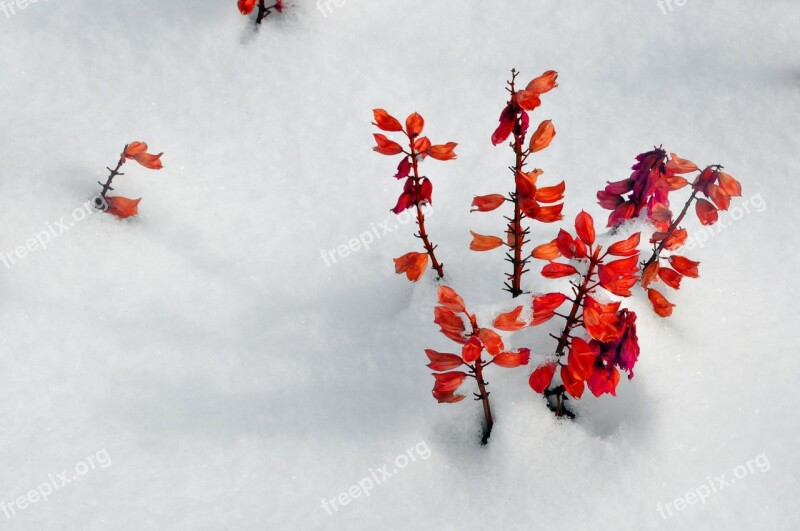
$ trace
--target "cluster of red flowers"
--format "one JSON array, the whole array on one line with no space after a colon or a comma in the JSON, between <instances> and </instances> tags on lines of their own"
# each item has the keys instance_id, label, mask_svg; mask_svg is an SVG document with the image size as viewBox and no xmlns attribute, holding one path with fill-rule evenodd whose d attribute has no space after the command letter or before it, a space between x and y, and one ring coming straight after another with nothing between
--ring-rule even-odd
<instances>
[{"instance_id":1,"label":"cluster of red flowers","mask_svg":"<svg viewBox=\"0 0 800 531\"><path fill-rule=\"evenodd\" d=\"M442 161L448 161L456 158L455 148L458 144L451 142L434 146L426 136L422 136L425 122L421 115L414 113L408 116L404 127L398 120L382 109L375 109L373 113L376 127L385 132L402 132L406 137L408 149L404 149L401 145L381 133L373 134L377 146L372 149L380 154L389 156L402 155L394 177L399 180L405 179L403 190L395 206L391 211L398 214L412 208L416 209L419 230L416 236L420 238L425 249L425 253L411 252L395 259L395 269L397 274L405 274L410 281L415 282L425 273L429 258L440 279L445 276L443 266L435 256L436 246L431 244L425 227L425 218L422 207L432 203L433 186L429 178L420 174L419 164L427 157Z\"/></svg>"},{"instance_id":2,"label":"cluster of red flowers","mask_svg":"<svg viewBox=\"0 0 800 531\"><path fill-rule=\"evenodd\" d=\"M264 18L265 18L271 13L273 9L278 12L283 12L285 5L283 0L275 0L274 5L266 6L265 0L238 0L238 10L244 15L250 15L258 6L258 12L256 20L256 24L261 24Z\"/></svg>"},{"instance_id":3,"label":"cluster of red flowers","mask_svg":"<svg viewBox=\"0 0 800 531\"><path fill-rule=\"evenodd\" d=\"M117 196L107 196L107 191L113 191L112 184L114 177L123 174L118 170L129 160L134 160L144 167L155 170L159 170L163 168L161 160L162 153L155 155L147 153L148 144L136 141L126 145L115 168L106 168L111 172L106 183L99 183L102 187L100 196L95 203L106 212L122 219L133 216L138 215L138 208L141 198L133 199Z\"/></svg>"},{"instance_id":4,"label":"cluster of red flowers","mask_svg":"<svg viewBox=\"0 0 800 531\"><path fill-rule=\"evenodd\" d=\"M576 237L562 229L553 241L533 249L533 257L549 261L541 271L542 276L552 279L570 278L571 294L556 292L533 296L533 326L537 326L557 316L566 320L556 347L554 358L541 366L531 375L530 384L535 391L555 398L554 410L559 414L570 414L563 404L565 392L574 398L581 398L586 384L596 397L606 393L615 395L620 370L629 371L629 379L639 354L635 313L620 308L621 302L600 302L595 294L599 286L610 294L622 297L631 297L631 289L639 280L639 254L640 232L613 244L604 253L602 245L597 244L593 218L582 211L575 220ZM548 390L558 369L560 369L561 384ZM590 337L589 342L575 334L582 327ZM567 314L556 311L569 300L571 307ZM562 257L569 262L556 262ZM567 363L561 360L567 355Z\"/></svg>"},{"instance_id":5,"label":"cluster of red flowers","mask_svg":"<svg viewBox=\"0 0 800 531\"><path fill-rule=\"evenodd\" d=\"M673 153L668 157L665 150L658 148L639 155L630 178L610 184L596 195L601 206L612 211L607 226L616 228L626 221L638 218L645 208L648 219L656 229L649 242L653 245L653 252L649 260L644 263L641 281L655 312L662 317L671 317L674 306L660 291L649 286L660 281L672 289L678 290L684 277L697 278L699 263L678 255L665 256L664 251L675 252L685 245L688 237L688 230L680 226L693 202L698 219L702 225L712 225L718 221L718 210L728 210L732 197L741 196L741 185L736 179L722 171L719 165L709 166L700 173L691 185L693 192L676 219L670 209L670 194L689 186L689 181L683 175L700 171L696 164ZM662 266L662 261L668 261L671 267ZM707 199L697 198L702 193Z\"/></svg>"}]
</instances>

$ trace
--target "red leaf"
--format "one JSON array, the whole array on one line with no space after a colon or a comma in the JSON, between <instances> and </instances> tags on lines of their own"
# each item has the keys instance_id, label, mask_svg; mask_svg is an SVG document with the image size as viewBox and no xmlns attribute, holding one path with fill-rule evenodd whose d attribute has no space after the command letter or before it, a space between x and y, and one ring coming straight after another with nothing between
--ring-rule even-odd
<instances>
[{"instance_id":1,"label":"red leaf","mask_svg":"<svg viewBox=\"0 0 800 531\"><path fill-rule=\"evenodd\" d=\"M576 399L580 399L585 389L585 385L584 380L575 375L574 369L570 366L565 366L561 368L561 376L564 387L568 394Z\"/></svg>"},{"instance_id":2,"label":"red leaf","mask_svg":"<svg viewBox=\"0 0 800 531\"><path fill-rule=\"evenodd\" d=\"M406 131L411 138L415 137L421 134L423 130L424 126L424 120L422 116L415 112L407 117L406 124Z\"/></svg>"},{"instance_id":3,"label":"red leaf","mask_svg":"<svg viewBox=\"0 0 800 531\"><path fill-rule=\"evenodd\" d=\"M373 135L376 141L377 145L373 150L384 155L394 155L402 153L403 151L402 147L397 143L388 139L385 135L376 133Z\"/></svg>"},{"instance_id":4,"label":"red leaf","mask_svg":"<svg viewBox=\"0 0 800 531\"><path fill-rule=\"evenodd\" d=\"M418 138L414 141L414 148L417 153L425 153L431 146L431 142L427 137L423 136Z\"/></svg>"},{"instance_id":5,"label":"red leaf","mask_svg":"<svg viewBox=\"0 0 800 531\"><path fill-rule=\"evenodd\" d=\"M453 391L447 391L443 392L434 390L432 393L435 399L440 403L455 403L459 402L465 398L465 395L455 395Z\"/></svg>"},{"instance_id":6,"label":"red leaf","mask_svg":"<svg viewBox=\"0 0 800 531\"><path fill-rule=\"evenodd\" d=\"M640 243L640 239L641 233L637 232L625 240L617 242L611 245L608 250L608 254L616 256L631 256L639 253L637 249Z\"/></svg>"},{"instance_id":7,"label":"red leaf","mask_svg":"<svg viewBox=\"0 0 800 531\"><path fill-rule=\"evenodd\" d=\"M599 303L591 297L586 297L584 305L584 326L591 336L601 342L609 342L619 338L623 331L618 314L620 303L618 302L607 304L603 304Z\"/></svg>"},{"instance_id":8,"label":"red leaf","mask_svg":"<svg viewBox=\"0 0 800 531\"><path fill-rule=\"evenodd\" d=\"M473 237L473 240L470 245L470 250L481 252L495 249L503 245L503 240L498 237L481 235L474 232L470 231Z\"/></svg>"},{"instance_id":9,"label":"red leaf","mask_svg":"<svg viewBox=\"0 0 800 531\"><path fill-rule=\"evenodd\" d=\"M499 366L506 368L514 368L528 364L530 356L530 350L526 348L522 348L517 352L504 352L497 355L493 358L494 363Z\"/></svg>"},{"instance_id":10,"label":"red leaf","mask_svg":"<svg viewBox=\"0 0 800 531\"><path fill-rule=\"evenodd\" d=\"M439 303L445 307L452 310L466 313L466 308L463 299L452 288L442 285L439 286L437 294Z\"/></svg>"},{"instance_id":11,"label":"red leaf","mask_svg":"<svg viewBox=\"0 0 800 531\"><path fill-rule=\"evenodd\" d=\"M121 219L138 215L138 205L142 198L135 199L131 199L123 197L106 197L105 200L108 207L105 211Z\"/></svg>"},{"instance_id":12,"label":"red leaf","mask_svg":"<svg viewBox=\"0 0 800 531\"><path fill-rule=\"evenodd\" d=\"M396 275L405 273L408 279L413 282L417 281L421 278L425 271L428 263L428 257L427 253L410 252L398 258L394 258Z\"/></svg>"},{"instance_id":13,"label":"red leaf","mask_svg":"<svg viewBox=\"0 0 800 531\"><path fill-rule=\"evenodd\" d=\"M742 192L741 184L734 178L730 175L723 172L719 172L719 176L718 180L721 187L729 196L734 197L740 197Z\"/></svg>"},{"instance_id":14,"label":"red leaf","mask_svg":"<svg viewBox=\"0 0 800 531\"><path fill-rule=\"evenodd\" d=\"M677 255L669 256L670 263L674 269L686 277L695 278L699 278L699 272L698 267L700 262L693 261L682 256Z\"/></svg>"},{"instance_id":15,"label":"red leaf","mask_svg":"<svg viewBox=\"0 0 800 531\"><path fill-rule=\"evenodd\" d=\"M383 131L393 132L402 131L403 128L400 122L386 111L382 109L375 109L373 112L375 121L374 124Z\"/></svg>"},{"instance_id":16,"label":"red leaf","mask_svg":"<svg viewBox=\"0 0 800 531\"><path fill-rule=\"evenodd\" d=\"M673 269L663 267L659 269L658 275L660 279L667 285L676 290L680 289L680 284L683 276Z\"/></svg>"},{"instance_id":17,"label":"red leaf","mask_svg":"<svg viewBox=\"0 0 800 531\"><path fill-rule=\"evenodd\" d=\"M458 143L450 142L444 145L436 145L429 147L426 151L427 155L437 160L446 161L455 159L457 156L454 150Z\"/></svg>"},{"instance_id":18,"label":"red leaf","mask_svg":"<svg viewBox=\"0 0 800 531\"><path fill-rule=\"evenodd\" d=\"M619 371L613 366L602 368L596 368L587 382L590 391L597 397L607 393L616 396L616 390L620 377Z\"/></svg>"},{"instance_id":19,"label":"red leaf","mask_svg":"<svg viewBox=\"0 0 800 531\"><path fill-rule=\"evenodd\" d=\"M559 293L548 293L550 294L535 296L533 298L533 318L530 326L536 326L545 322L553 318L555 312L567 299L566 295Z\"/></svg>"},{"instance_id":20,"label":"red leaf","mask_svg":"<svg viewBox=\"0 0 800 531\"><path fill-rule=\"evenodd\" d=\"M449 391L453 391L461 385L467 376L464 372L458 371L452 371L454 372L449 372L437 374L433 374L435 380L434 391L439 391L444 392Z\"/></svg>"},{"instance_id":21,"label":"red leaf","mask_svg":"<svg viewBox=\"0 0 800 531\"><path fill-rule=\"evenodd\" d=\"M588 380L592 373L595 361L598 353L584 340L580 338L573 338L568 359L568 365L571 369L573 374L578 378L582 380Z\"/></svg>"},{"instance_id":22,"label":"red leaf","mask_svg":"<svg viewBox=\"0 0 800 531\"><path fill-rule=\"evenodd\" d=\"M483 350L483 346L480 341L478 337L473 336L465 344L462 349L462 357L465 363L472 363L479 359Z\"/></svg>"},{"instance_id":23,"label":"red leaf","mask_svg":"<svg viewBox=\"0 0 800 531\"><path fill-rule=\"evenodd\" d=\"M555 203L564 199L565 182L563 181L558 184L550 187L546 187L538 188L535 193L534 199L539 202L544 203Z\"/></svg>"},{"instance_id":24,"label":"red leaf","mask_svg":"<svg viewBox=\"0 0 800 531\"><path fill-rule=\"evenodd\" d=\"M531 375L529 379L529 384L534 391L540 394L544 393L544 392L550 384L553 378L557 366L557 362L551 362L537 368Z\"/></svg>"},{"instance_id":25,"label":"red leaf","mask_svg":"<svg viewBox=\"0 0 800 531\"><path fill-rule=\"evenodd\" d=\"M683 174L700 170L698 166L689 160L682 159L672 152L671 158L666 165L667 170L677 174Z\"/></svg>"},{"instance_id":26,"label":"red leaf","mask_svg":"<svg viewBox=\"0 0 800 531\"><path fill-rule=\"evenodd\" d=\"M544 120L539 126L532 136L530 144L530 150L534 153L543 150L549 146L556 135L556 131L551 120Z\"/></svg>"},{"instance_id":27,"label":"red leaf","mask_svg":"<svg viewBox=\"0 0 800 531\"><path fill-rule=\"evenodd\" d=\"M558 74L556 71L550 70L545 72L541 75L534 79L527 85L526 90L531 91L537 94L543 94L558 86L557 82Z\"/></svg>"},{"instance_id":28,"label":"red leaf","mask_svg":"<svg viewBox=\"0 0 800 531\"><path fill-rule=\"evenodd\" d=\"M672 315L675 305L671 303L658 291L652 288L648 290L648 297L656 314L662 317L668 317Z\"/></svg>"},{"instance_id":29,"label":"red leaf","mask_svg":"<svg viewBox=\"0 0 800 531\"><path fill-rule=\"evenodd\" d=\"M520 306L509 312L501 314L494 320L493 327L503 331L513 332L520 330L526 327L527 323L519 319L521 313L523 309L523 306Z\"/></svg>"},{"instance_id":30,"label":"red leaf","mask_svg":"<svg viewBox=\"0 0 800 531\"><path fill-rule=\"evenodd\" d=\"M658 259L646 267L643 272L641 282L643 287L647 288L651 282L657 282L658 273L660 268L660 265Z\"/></svg>"},{"instance_id":31,"label":"red leaf","mask_svg":"<svg viewBox=\"0 0 800 531\"><path fill-rule=\"evenodd\" d=\"M256 0L238 0L238 7L240 11L243 15L247 15L251 14L254 9L256 5Z\"/></svg>"},{"instance_id":32,"label":"red leaf","mask_svg":"<svg viewBox=\"0 0 800 531\"><path fill-rule=\"evenodd\" d=\"M492 194L484 196L475 196L471 205L475 208L471 211L489 212L494 210L501 206L505 201L505 196L498 194Z\"/></svg>"},{"instance_id":33,"label":"red leaf","mask_svg":"<svg viewBox=\"0 0 800 531\"><path fill-rule=\"evenodd\" d=\"M553 262L548 264L543 268L541 273L545 278L554 279L561 278L573 275L578 274L577 269L572 265Z\"/></svg>"},{"instance_id":34,"label":"red leaf","mask_svg":"<svg viewBox=\"0 0 800 531\"><path fill-rule=\"evenodd\" d=\"M696 211L698 218L703 225L712 225L718 221L718 212L712 203L703 199L697 199L696 206Z\"/></svg>"},{"instance_id":35,"label":"red leaf","mask_svg":"<svg viewBox=\"0 0 800 531\"><path fill-rule=\"evenodd\" d=\"M709 184L708 188L709 196L718 209L725 211L728 210L731 200L731 196L726 192L719 186L715 184Z\"/></svg>"},{"instance_id":36,"label":"red leaf","mask_svg":"<svg viewBox=\"0 0 800 531\"><path fill-rule=\"evenodd\" d=\"M501 337L497 333L490 329L486 328L482 328L479 332L479 337L485 348L490 355L494 356L500 353L504 350L504 345Z\"/></svg>"},{"instance_id":37,"label":"red leaf","mask_svg":"<svg viewBox=\"0 0 800 531\"><path fill-rule=\"evenodd\" d=\"M584 211L581 211L576 218L575 224L576 232L577 234L586 245L590 246L594 244L596 235L594 225L593 219L589 214Z\"/></svg>"},{"instance_id":38,"label":"red leaf","mask_svg":"<svg viewBox=\"0 0 800 531\"><path fill-rule=\"evenodd\" d=\"M451 309L441 306L437 306L434 310L434 322L439 325L442 333L449 338L458 343L462 344L466 342L466 337L464 339L465 325L462 319Z\"/></svg>"},{"instance_id":39,"label":"red leaf","mask_svg":"<svg viewBox=\"0 0 800 531\"><path fill-rule=\"evenodd\" d=\"M457 355L441 353L431 349L426 349L425 351L431 363L426 366L435 371L448 371L457 368L463 364L462 358Z\"/></svg>"},{"instance_id":40,"label":"red leaf","mask_svg":"<svg viewBox=\"0 0 800 531\"><path fill-rule=\"evenodd\" d=\"M552 261L562 256L558 248L557 240L553 240L552 242L545 244L540 245L535 248L532 252L532 256L538 259Z\"/></svg>"}]
</instances>

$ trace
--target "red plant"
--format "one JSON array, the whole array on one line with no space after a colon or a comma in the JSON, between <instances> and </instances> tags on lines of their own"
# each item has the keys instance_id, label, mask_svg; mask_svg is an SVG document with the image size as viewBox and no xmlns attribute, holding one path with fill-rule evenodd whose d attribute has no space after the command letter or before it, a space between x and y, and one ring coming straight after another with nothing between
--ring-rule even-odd
<instances>
[{"instance_id":1,"label":"red plant","mask_svg":"<svg viewBox=\"0 0 800 531\"><path fill-rule=\"evenodd\" d=\"M238 8L243 15L250 15L257 6L258 8L258 12L255 24L260 25L264 19L271 13L273 9L279 12L283 12L285 5L283 0L275 0L274 5L266 6L265 0L238 0Z\"/></svg>"},{"instance_id":2,"label":"red plant","mask_svg":"<svg viewBox=\"0 0 800 531\"><path fill-rule=\"evenodd\" d=\"M598 287L618 297L631 297L631 288L638 282L640 271L638 267L640 232L613 244L604 253L602 246L596 244L596 235L592 216L582 211L575 220L576 237L561 229L556 240L533 249L533 257L549 261L540 272L547 279L571 278L571 294L556 292L533 296L533 319L530 326L537 326L555 317L564 318L564 326L559 336L552 336L558 340L552 358L534 371L530 378L530 386L548 399L548 406L559 416L574 416L564 404L570 397L580 399L587 385L595 397L607 393L615 395L620 370L628 371L630 379L639 354L635 313L620 308L620 302L601 303L595 295ZM572 304L568 313L561 313L557 311L567 300ZM588 341L576 334L582 327L588 335ZM558 370L561 384L552 385ZM568 262L555 262L563 256Z\"/></svg>"},{"instance_id":3,"label":"red plant","mask_svg":"<svg viewBox=\"0 0 800 531\"><path fill-rule=\"evenodd\" d=\"M395 269L397 274L405 273L410 281L415 282L424 274L429 258L440 279L444 277L443 266L435 255L436 246L431 243L425 227L425 218L422 207L432 203L432 183L427 177L420 175L419 165L427 156L442 161L454 160L456 156L454 150L457 144L452 142L441 145L433 145L429 139L422 135L425 122L421 115L414 113L408 116L405 127L395 118L382 109L373 110L375 120L374 125L384 132L403 132L408 142L407 150L381 133L374 133L376 146L373 150L386 156L403 155L394 177L399 180L405 179L403 190L392 212L399 214L408 209L415 208L419 230L416 235L423 243L424 253L410 252L395 260Z\"/></svg>"},{"instance_id":4,"label":"red plant","mask_svg":"<svg viewBox=\"0 0 800 531\"><path fill-rule=\"evenodd\" d=\"M537 188L537 179L543 172L537 168L529 172L523 171L531 155L548 147L556 134L554 126L550 120L543 120L531 137L530 142L526 146L526 137L529 126L529 114L542 104L539 96L557 87L557 71L548 71L531 81L524 90L516 90L517 71L512 69L512 78L508 83L509 101L500 116L500 124L492 136L492 142L495 146L514 136L510 145L514 152L515 160L511 170L515 179L515 189L506 196L495 194L475 197L473 203L474 211L487 212L495 210L507 201L513 204L514 212L508 223L505 241L501 238L473 233L473 241L470 248L475 251L489 251L505 245L509 248L505 258L513 265L504 289L515 298L523 293L521 282L529 257L524 254L524 245L528 243L529 227L523 227L523 220L528 217L547 224L562 220L563 198L565 187L564 182L550 187Z\"/></svg>"},{"instance_id":5,"label":"red plant","mask_svg":"<svg viewBox=\"0 0 800 531\"><path fill-rule=\"evenodd\" d=\"M148 145L143 142L132 142L125 146L114 169L107 167L110 173L105 183L97 181L102 187L100 196L95 199L95 206L122 219L138 214L138 205L141 199L131 199L117 196L111 197L107 196L108 191L113 191L112 184L114 177L125 174L119 171L126 160L134 160L144 167L155 170L159 170L163 168L161 160L162 153L155 155L147 153Z\"/></svg>"},{"instance_id":6,"label":"red plant","mask_svg":"<svg viewBox=\"0 0 800 531\"><path fill-rule=\"evenodd\" d=\"M653 250L651 257L643 264L641 282L656 313L662 317L671 317L674 306L660 291L648 286L660 282L677 291L684 277L699 278L698 263L679 255L663 256L665 251L677 251L685 244L689 232L681 224L693 202L699 221L704 225L712 225L718 221L718 210L728 210L732 197L741 196L741 185L735 178L721 171L722 165L709 166L698 175L692 185L693 192L684 205L678 217L674 218L669 206L669 194L689 185L689 181L680 175L700 171L697 165L672 153L668 158L664 149L658 148L653 151L639 155L631 178L610 184L597 194L601 206L613 211L609 217L608 226L616 228L628 220L638 218L643 209L647 208L647 219L657 228L650 240ZM672 267L663 266L661 261L668 261ZM710 200L699 198L699 194L703 195Z\"/></svg>"},{"instance_id":7,"label":"red plant","mask_svg":"<svg viewBox=\"0 0 800 531\"><path fill-rule=\"evenodd\" d=\"M442 333L450 339L461 345L461 354L440 353L427 348L426 353L430 361L428 367L437 372L433 374L435 381L432 394L439 403L455 403L464 399L465 395L455 393L467 378L475 379L478 389L474 397L482 402L484 417L482 443L486 445L491 433L493 421L487 388L488 383L484 380L484 369L493 364L506 368L515 368L529 363L530 349L520 349L516 351L507 351L499 334L490 328L482 328L478 326L476 316L468 312L462 298L453 290L446 286L440 286L438 290L439 305L434 310L434 322L439 325ZM498 317L494 322L494 327L499 330L516 331L527 325L518 319L522 306L513 311ZM485 351L489 359L482 358ZM456 370L463 367L469 371Z\"/></svg>"}]
</instances>

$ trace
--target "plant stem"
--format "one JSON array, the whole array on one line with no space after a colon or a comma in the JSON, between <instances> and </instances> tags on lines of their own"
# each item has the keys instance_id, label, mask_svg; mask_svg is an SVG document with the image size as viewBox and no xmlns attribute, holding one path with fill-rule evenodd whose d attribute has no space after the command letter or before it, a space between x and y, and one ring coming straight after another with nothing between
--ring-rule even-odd
<instances>
[{"instance_id":1,"label":"plant stem","mask_svg":"<svg viewBox=\"0 0 800 531\"><path fill-rule=\"evenodd\" d=\"M419 228L419 232L416 236L422 240L424 248L431 259L432 267L437 273L440 279L444 277L444 272L443 265L436 259L435 252L436 247L430 241L425 226L425 219L419 199L421 192L421 178L419 174L417 155L414 145L414 139L410 137L410 155L412 163L413 178L416 196L415 205L417 213L417 223Z\"/></svg>"},{"instance_id":2,"label":"plant stem","mask_svg":"<svg viewBox=\"0 0 800 531\"><path fill-rule=\"evenodd\" d=\"M481 357L475 362L474 371L479 390L477 398L482 401L484 416L483 430L481 444L485 446L488 442L493 426L493 417L491 411L489 399L489 393L486 389L487 383L483 377L483 369L485 365ZM467 314L469 318L472 328L471 336L478 336L480 329L477 324L475 316Z\"/></svg>"},{"instance_id":3,"label":"plant stem","mask_svg":"<svg viewBox=\"0 0 800 531\"><path fill-rule=\"evenodd\" d=\"M560 358L564 356L566 347L569 345L572 332L575 327L579 325L580 319L578 314L585 301L586 296L591 293L593 289L590 285L596 269L600 262L600 252L602 247L598 246L594 251L589 259L590 263L589 268L576 292L571 311L566 319L566 323L561 335L558 339L558 344L555 353L556 357ZM569 411L564 404L565 397L564 392L565 390L563 386L559 386L554 389L547 392L545 396L548 400L548 405L555 413L558 418L564 415L574 418L574 414ZM556 396L556 405L552 406L549 402L550 396Z\"/></svg>"},{"instance_id":4,"label":"plant stem","mask_svg":"<svg viewBox=\"0 0 800 531\"><path fill-rule=\"evenodd\" d=\"M510 284L506 283L505 290L511 293L513 299L522 294L521 282L528 259L523 259L523 247L526 242L525 238L528 233L527 229L523 230L522 221L525 216L521 208L519 200L519 190L516 185L517 175L523 170L525 163L525 154L522 147L523 143L520 117L518 117L513 131L514 139L515 164L513 169L515 181L515 190L510 199L514 204L514 217L510 220L507 231L511 244L511 252L507 254L507 259L512 265L512 272L508 277ZM517 74L516 70L512 70L512 78L509 84L509 90L511 94L510 104L516 105L516 96L515 81Z\"/></svg>"},{"instance_id":5,"label":"plant stem","mask_svg":"<svg viewBox=\"0 0 800 531\"><path fill-rule=\"evenodd\" d=\"M274 4L268 7L265 4L265 0L259 0L258 5L258 13L256 22L257 26L261 24L264 18L265 18L270 14L272 9L277 7L277 4Z\"/></svg>"},{"instance_id":6,"label":"plant stem","mask_svg":"<svg viewBox=\"0 0 800 531\"><path fill-rule=\"evenodd\" d=\"M105 183L98 182L102 187L101 194L100 194L103 199L105 199L107 192L114 190L111 185L115 176L124 175L124 173L119 172L120 168L125 162L125 153L127 150L128 146L127 144L124 148L117 165L114 169L107 167L107 169L111 172Z\"/></svg>"},{"instance_id":7,"label":"plant stem","mask_svg":"<svg viewBox=\"0 0 800 531\"><path fill-rule=\"evenodd\" d=\"M685 217L693 201L695 200L699 190L695 190L689 198L684 206L682 211L678 217L673 222L667 230L666 235L655 249L648 261L644 264L643 269L645 269L660 258L660 253L662 252L668 241L672 236L674 232Z\"/></svg>"}]
</instances>

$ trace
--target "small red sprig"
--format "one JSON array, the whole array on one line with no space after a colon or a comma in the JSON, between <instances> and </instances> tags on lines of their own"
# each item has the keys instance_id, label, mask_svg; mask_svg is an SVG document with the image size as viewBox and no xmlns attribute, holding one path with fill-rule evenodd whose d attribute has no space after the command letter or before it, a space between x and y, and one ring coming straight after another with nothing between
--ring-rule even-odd
<instances>
[{"instance_id":1,"label":"small red sprig","mask_svg":"<svg viewBox=\"0 0 800 531\"><path fill-rule=\"evenodd\" d=\"M405 274L410 281L415 282L420 279L426 270L429 258L439 278L444 278L444 268L435 255L436 246L431 243L425 225L425 216L421 207L432 204L433 185L429 178L420 174L420 163L427 157L442 161L448 161L456 158L455 148L457 144L452 142L440 145L433 145L427 137L422 135L425 123L423 117L416 112L408 116L405 127L395 118L382 109L375 109L373 113L376 127L385 132L402 132L407 138L407 149L380 133L373 134L377 145L372 150L386 156L403 155L394 178L401 180L405 179L403 190L392 212L398 215L408 209L416 208L418 232L415 236L422 241L425 253L411 252L395 259L395 270L397 274Z\"/></svg>"},{"instance_id":2,"label":"small red sprig","mask_svg":"<svg viewBox=\"0 0 800 531\"><path fill-rule=\"evenodd\" d=\"M117 196L111 197L106 194L114 190L112 186L113 180L116 176L124 175L120 170L127 160L134 160L148 169L159 170L163 168L161 157L163 153L155 155L146 152L148 147L146 143L137 141L126 145L122 152L115 168L106 167L110 173L105 183L97 181L102 187L100 195L95 201L95 206L100 209L121 219L137 215L141 198L133 199Z\"/></svg>"},{"instance_id":3,"label":"small red sprig","mask_svg":"<svg viewBox=\"0 0 800 531\"><path fill-rule=\"evenodd\" d=\"M283 12L285 5L283 0L275 0L274 4L267 6L265 0L238 0L238 10L244 15L250 15L257 6L258 10L256 21L256 25L260 25L267 16L271 13L273 9L278 12Z\"/></svg>"},{"instance_id":4,"label":"small red sprig","mask_svg":"<svg viewBox=\"0 0 800 531\"><path fill-rule=\"evenodd\" d=\"M516 81L518 74L514 68L507 88L510 97L500 116L500 124L492 136L492 143L496 146L513 137L510 145L514 152L514 165L510 168L515 180L515 189L506 196L499 194L476 196L473 201L473 211L488 212L495 210L507 201L513 204L513 217L505 217L508 222L505 240L499 237L482 235L472 232L473 240L469 249L480 252L492 250L504 245L508 247L505 259L512 264L512 271L507 277L504 290L509 292L515 298L522 294L522 277L527 271L526 266L529 260L523 250L530 232L529 228L523 226L523 219L530 218L545 223L551 223L562 219L563 197L565 186L563 181L557 186L537 188L537 179L543 173L539 168L529 172L523 171L531 155L548 147L557 133L550 119L542 121L526 146L526 137L529 126L529 113L541 105L540 96L556 87L558 74L554 71L548 71L531 81L524 90L517 90Z\"/></svg>"},{"instance_id":5,"label":"small red sprig","mask_svg":"<svg viewBox=\"0 0 800 531\"><path fill-rule=\"evenodd\" d=\"M439 305L434 310L434 322L439 325L443 334L462 346L460 355L438 352L431 349L425 350L430 362L428 367L434 371L435 382L432 393L435 399L440 403L457 403L464 399L465 395L455 393L466 379L471 378L476 381L478 392L474 394L475 399L482 402L484 415L482 443L487 444L493 425L493 420L484 373L485 368L493 364L506 368L513 368L529 364L530 349L520 349L516 351L507 351L500 335L492 329L478 326L476 316L469 313L462 298L453 290L446 286L440 286L438 290ZM525 323L517 320L522 307L516 310L500 316L495 320L495 327L500 330L513 331L524 327ZM468 372L453 370L466 367ZM483 358L485 352L490 359Z\"/></svg>"}]
</instances>

